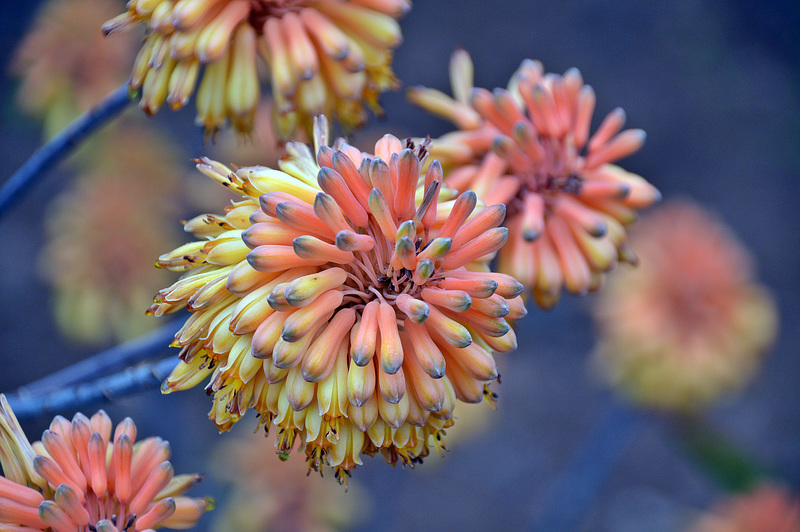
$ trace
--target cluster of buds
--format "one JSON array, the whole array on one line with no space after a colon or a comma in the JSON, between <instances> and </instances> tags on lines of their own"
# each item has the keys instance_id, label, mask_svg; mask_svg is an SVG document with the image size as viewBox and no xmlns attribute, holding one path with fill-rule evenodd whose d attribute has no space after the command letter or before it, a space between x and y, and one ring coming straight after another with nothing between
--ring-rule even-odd
<instances>
[{"instance_id":1,"label":"cluster of buds","mask_svg":"<svg viewBox=\"0 0 800 532\"><path fill-rule=\"evenodd\" d=\"M142 90L141 108L153 114L166 102L175 109L183 107L194 90L203 64L205 69L197 94L198 121L211 134L230 120L237 130L248 135L252 131L254 115L259 102L260 85L256 62L258 54L268 63L275 105L273 119L278 136L284 139L292 138L299 125L309 131L314 116L324 112L350 127L361 125L366 119L364 104L379 112L377 96L397 83L391 70L392 49L403 40L396 19L410 9L409 0L354 0L347 2L336 0L133 0L128 3L128 11L104 24L104 33L113 33L135 22L145 23L149 32L134 65L130 86Z\"/></svg>"},{"instance_id":2,"label":"cluster of buds","mask_svg":"<svg viewBox=\"0 0 800 532\"><path fill-rule=\"evenodd\" d=\"M244 198L222 216L204 215L189 221L184 229L205 240L189 243L159 258L158 265L173 270L191 270L172 286L159 292L150 311L157 316L186 306L194 313L175 337L183 360L164 384L164 391L190 388L210 376L207 390L215 396L210 418L224 431L252 406L260 413L262 424L277 426L279 454L288 456L298 435L313 468L325 463L337 469L337 477L361 462L359 454L381 451L389 462L411 463L427 455L430 436L439 445L441 430L452 424L455 401L478 402L494 394L485 386L498 377L493 354L516 348L516 337L508 322L524 316L523 286L509 275L488 272L488 261L507 239L504 205L483 206L471 190L458 195L442 186L442 166L434 160L422 174L428 149L386 135L376 145L374 154L366 154L340 141L333 149L326 145L327 125L323 119L315 126L316 157L306 145L292 143L278 170L261 167L233 169L203 158L197 168Z\"/></svg>"},{"instance_id":3,"label":"cluster of buds","mask_svg":"<svg viewBox=\"0 0 800 532\"><path fill-rule=\"evenodd\" d=\"M60 416L56 417L43 435L41 441L30 444L4 396L0 393L0 460L5 476L0 476L0 530L21 531L51 530L57 532L92 530L99 532L145 532L157 527L186 528L193 527L203 513L213 507L213 499L193 499L182 495L202 479L198 474L174 475L168 444L159 438L152 437L136 442L137 430L132 420L127 418L117 425L113 432L110 418L101 410L90 418L78 413L71 422Z\"/></svg>"},{"instance_id":4,"label":"cluster of buds","mask_svg":"<svg viewBox=\"0 0 800 532\"><path fill-rule=\"evenodd\" d=\"M661 198L659 192L642 178L611 163L634 153L641 147L646 134L639 129L622 131L626 115L622 109L611 111L594 134L589 134L595 103L595 92L584 83L578 69L570 69L564 75L546 74L538 61L525 60L512 78L508 88L491 91L472 87L472 64L465 51L457 51L450 66L454 99L432 89L416 88L409 93L413 102L454 122L462 130L447 134L434 143L434 155L441 158L444 164L458 167L448 175L448 185L459 189L470 188L488 203L502 203L508 206L509 245L500 252L498 269L514 276L530 289L539 305L548 309L558 301L562 288L579 294L599 288L606 273L620 261L635 263L636 257L626 243L626 226L635 220L637 209L647 206Z\"/></svg>"}]
</instances>

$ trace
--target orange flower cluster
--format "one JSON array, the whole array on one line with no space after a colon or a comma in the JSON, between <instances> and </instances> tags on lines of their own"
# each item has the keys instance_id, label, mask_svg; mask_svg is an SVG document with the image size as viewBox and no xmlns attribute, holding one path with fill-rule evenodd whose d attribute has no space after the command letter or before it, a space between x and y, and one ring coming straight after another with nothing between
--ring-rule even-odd
<instances>
[{"instance_id":1,"label":"orange flower cluster","mask_svg":"<svg viewBox=\"0 0 800 532\"><path fill-rule=\"evenodd\" d=\"M707 406L725 392L741 388L760 366L761 356L774 340L777 326L777 312L769 293L753 281L752 258L721 222L691 203L676 203L661 208L642 221L632 239L643 262L638 268L617 272L598 301L597 314L601 338L595 359L608 380L638 402L664 409L693 410Z\"/></svg>"},{"instance_id":2,"label":"orange flower cluster","mask_svg":"<svg viewBox=\"0 0 800 532\"><path fill-rule=\"evenodd\" d=\"M800 500L783 487L770 484L762 484L749 493L731 497L715 507L713 511L704 516L693 525L690 532L800 532Z\"/></svg>"},{"instance_id":3,"label":"orange flower cluster","mask_svg":"<svg viewBox=\"0 0 800 532\"><path fill-rule=\"evenodd\" d=\"M315 132L317 157L304 145L292 142L279 170L253 166L234 171L209 159L200 159L199 170L244 197L223 215L203 215L187 222L185 229L200 238L160 257L158 265L175 271L191 270L172 286L159 292L150 311L157 316L186 306L194 313L175 337L183 360L164 384L164 391L187 389L211 376L207 390L215 396L210 418L224 431L253 406L261 416L261 423L277 426L279 453L287 456L299 438L313 468L327 462L340 475L361 462L360 454L381 451L389 462L412 463L427 455L431 436L438 447L442 429L452 424L456 399L472 403L494 395L484 386L498 377L493 353L514 350L517 341L508 321L523 317L522 285L508 275L488 273L487 262L506 241L503 205L484 207L470 190L457 196L442 187L442 168L435 160L422 175L427 147L404 144L389 134L376 143L374 154L366 154L340 141L334 149L326 146L327 125L322 118Z\"/></svg>"},{"instance_id":4,"label":"orange flower cluster","mask_svg":"<svg viewBox=\"0 0 800 532\"><path fill-rule=\"evenodd\" d=\"M161 527L185 529L192 527L205 511L213 507L212 499L193 499L182 495L201 480L201 476L195 474L175 476L169 460L169 445L159 438L148 438L136 443L136 426L130 418L123 420L112 433L112 420L101 410L90 418L78 413L71 422L58 415L43 434L41 442L29 443L4 395L0 394L0 460L5 476L0 476L0 530L25 532L51 530L57 532L94 530L98 532L142 532Z\"/></svg>"},{"instance_id":5,"label":"orange flower cluster","mask_svg":"<svg viewBox=\"0 0 800 532\"><path fill-rule=\"evenodd\" d=\"M395 19L411 8L408 0L145 0L133 0L128 3L128 11L104 24L104 32L108 35L136 22L145 23L149 32L133 67L131 87L142 90L141 108L153 114L166 102L174 109L183 107L194 90L203 64L205 68L197 93L198 122L211 134L230 120L238 131L249 135L259 100L260 84L256 62L259 55L268 63L275 105L273 117L278 136L283 139L292 138L298 126L310 131L313 117L324 112L351 128L362 124L366 118L364 103L380 113L377 96L397 84L391 69L392 49L402 41L400 29Z\"/></svg>"},{"instance_id":6,"label":"orange flower cluster","mask_svg":"<svg viewBox=\"0 0 800 532\"><path fill-rule=\"evenodd\" d=\"M43 4L34 25L15 52L11 70L22 78L17 97L23 109L43 119L45 134L48 138L52 137L79 115L98 103L113 90L128 79L127 64L135 57L137 42L132 34L111 42L105 42L97 27L116 12L118 5L114 0L50 0Z\"/></svg>"},{"instance_id":7,"label":"orange flower cluster","mask_svg":"<svg viewBox=\"0 0 800 532\"><path fill-rule=\"evenodd\" d=\"M541 62L525 60L510 81L509 88L490 91L472 86L472 63L465 51L458 51L452 58L451 71L454 99L432 89L416 88L410 91L410 100L433 113L448 118L461 129L434 141L432 151L446 165L458 166L448 177L447 184L458 189L470 188L488 203L505 203L508 207L509 244L499 255L498 270L511 274L529 288L540 306L549 308L558 301L562 288L579 294L599 288L606 273L620 261L635 263L635 257L627 245L625 226L635 220L637 210L661 198L659 192L641 177L611 163L638 151L645 138L643 130L622 130L626 116L621 109L612 110L594 134L589 135L596 95L583 81L578 69L570 69L563 75L545 74Z\"/></svg>"}]
</instances>

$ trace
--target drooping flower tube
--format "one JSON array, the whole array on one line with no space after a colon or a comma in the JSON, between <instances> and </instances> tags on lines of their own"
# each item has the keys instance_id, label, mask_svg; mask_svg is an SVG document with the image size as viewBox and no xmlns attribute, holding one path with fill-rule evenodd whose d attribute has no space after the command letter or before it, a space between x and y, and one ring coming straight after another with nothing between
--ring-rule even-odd
<instances>
[{"instance_id":1,"label":"drooping flower tube","mask_svg":"<svg viewBox=\"0 0 800 532\"><path fill-rule=\"evenodd\" d=\"M548 309L557 302L563 288L578 294L599 289L606 273L620 261L635 263L637 258L626 243L626 226L635 220L637 210L660 199L659 191L642 178L611 163L637 152L645 138L644 131L636 129L622 131L626 115L620 107L608 114L596 131L589 135L596 95L574 67L562 75L545 73L539 61L525 60L512 78L507 89L498 88L490 91L472 86L472 63L465 51L454 53L451 70L454 98L432 89L417 87L409 92L412 101L433 113L451 120L460 128L434 141L432 151L451 170L447 179L448 185L458 189L471 188L488 203L502 203L508 206L509 245L500 252L498 269L514 276L530 289L539 305Z\"/></svg>"},{"instance_id":2,"label":"drooping flower tube","mask_svg":"<svg viewBox=\"0 0 800 532\"><path fill-rule=\"evenodd\" d=\"M273 119L278 136L283 139L293 138L298 126L310 132L313 117L324 112L349 128L361 125L366 119L365 105L379 114L378 95L398 84L391 69L392 51L403 39L396 19L411 8L410 0L131 0L127 12L107 22L102 29L108 35L139 21L147 27L148 33L134 66L130 84L133 89L142 89L141 107L148 113L155 113L166 101L174 110L186 105L204 69L197 93L198 122L211 134L230 121L240 133L250 134L260 94L260 82L257 64L259 56L267 62L275 105Z\"/></svg>"},{"instance_id":3,"label":"drooping flower tube","mask_svg":"<svg viewBox=\"0 0 800 532\"><path fill-rule=\"evenodd\" d=\"M0 479L0 530L12 532L50 531L57 532L150 532L156 527L185 529L193 527L205 511L213 508L213 498L195 499L182 495L201 480L202 476L195 474L174 475L168 443L154 436L136 442L137 428L129 417L117 425L112 434L112 422L102 409L90 418L78 413L71 422L58 415L43 434L41 442L29 443L4 395L0 393L0 461L4 474Z\"/></svg>"},{"instance_id":4,"label":"drooping flower tube","mask_svg":"<svg viewBox=\"0 0 800 532\"><path fill-rule=\"evenodd\" d=\"M173 270L189 270L178 282L158 293L150 312L158 316L186 306L193 314L176 336L174 345L182 348L180 364L164 384L163 391L187 389L211 378L206 390L215 396L210 418L224 431L252 407L259 413L265 428L278 427L278 452L286 457L298 441L314 469L325 463L336 469L337 478L361 462L360 454L381 451L389 462L415 463L428 454L430 439L439 447L443 429L452 424L456 401L477 402L494 396L486 385L498 377L493 355L515 349L516 337L508 322L523 316L522 285L508 275L487 272L487 262L506 241L507 229L500 227L506 210L503 205L483 206L471 190L457 195L442 186L442 167L435 161L421 174L427 146L405 145L389 134L376 143L374 154L366 154L339 140L333 149L326 145L327 124L323 116L315 130L316 158L306 145L291 142L278 170L261 167L230 169L206 158L198 161L200 171L243 197L222 215L203 215L189 221L184 228L200 239L159 257L158 265Z\"/></svg>"}]
</instances>

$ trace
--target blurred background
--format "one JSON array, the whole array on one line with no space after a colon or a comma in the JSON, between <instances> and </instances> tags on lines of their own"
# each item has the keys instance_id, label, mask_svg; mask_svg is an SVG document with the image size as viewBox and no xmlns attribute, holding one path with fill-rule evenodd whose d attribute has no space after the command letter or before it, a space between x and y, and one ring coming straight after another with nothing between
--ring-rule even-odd
<instances>
[{"instance_id":1,"label":"blurred background","mask_svg":"<svg viewBox=\"0 0 800 532\"><path fill-rule=\"evenodd\" d=\"M800 484L800 240L797 236L800 162L800 4L789 1L752 2L696 0L677 2L584 1L545 2L419 1L401 22L405 41L396 51L394 69L404 88L381 96L386 114L350 139L363 150L387 131L400 136L440 136L453 127L406 103L404 89L418 84L450 92L447 69L451 51L462 46L473 56L476 87L503 87L524 57L542 60L546 70L560 73L575 65L598 95L595 122L618 105L626 110L628 126L647 131L645 148L621 164L659 187L665 199L690 198L723 219L755 258L758 279L775 294L780 314L780 335L750 386L709 410L705 421L736 447L798 491ZM479 419L447 441L451 451L442 459L433 456L415 470L391 469L377 456L356 469L343 506L354 520L338 518L343 529L389 531L527 529L554 504L553 490L598 423L618 400L592 373L587 362L597 340L590 312L595 295L582 298L567 296L550 312L533 308L518 327L519 350L498 358L503 383L492 388L501 395L496 413L484 405L464 416ZM55 261L102 261L75 246L42 255L59 211L89 214L92 204L66 206L61 194L75 187L76 159L92 156L92 146L56 168L0 221L0 391L7 392L82 359L134 333L125 330L90 345L60 331L56 315L72 313L46 274ZM725 492L690 455L672 417L645 414L645 422L633 435L580 521L579 531L681 531ZM144 121L135 107L125 112L126 129L143 128L142 142L101 134L131 172L119 185L143 202L158 203L158 217L173 243L182 243L178 220L220 209L226 202L188 160L212 152L227 160L223 138L217 146L205 145L191 105L177 113L166 111ZM153 391L103 406L115 421L131 415L143 435L159 435L170 441L176 471L210 473L192 493L215 495L219 509L203 519L196 530L211 530L234 492L224 471L238 450L220 445L238 436L218 433L205 416L211 402L200 388L165 396ZM17 94L20 81L10 73L13 55L43 2L8 0L0 4L0 181L7 179L43 141L42 121L25 114ZM135 155L147 141L163 145L162 137L174 143L160 168L137 167ZM131 250L155 285L136 289L150 294L172 282L169 273L149 271L156 255L174 247L168 243L153 255ZM133 213L129 227L114 227L113 235L137 247L130 235L153 230ZM24 424L30 439L38 439L49 418ZM234 432L243 438L255 429L256 418L244 419ZM306 477L302 466L294 482L309 488L320 480ZM266 441L263 461L280 465ZM175 199L180 186L193 189L189 198ZM131 59L124 59L121 70L126 77ZM265 164L275 156L264 148Z\"/></svg>"}]
</instances>

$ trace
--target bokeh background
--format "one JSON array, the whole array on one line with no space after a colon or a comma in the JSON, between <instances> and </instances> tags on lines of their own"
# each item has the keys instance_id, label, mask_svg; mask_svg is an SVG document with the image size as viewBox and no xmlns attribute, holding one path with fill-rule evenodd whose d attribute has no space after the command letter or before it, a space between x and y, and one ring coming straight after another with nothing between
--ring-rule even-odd
<instances>
[{"instance_id":1,"label":"bokeh background","mask_svg":"<svg viewBox=\"0 0 800 532\"><path fill-rule=\"evenodd\" d=\"M708 422L738 446L798 488L800 483L800 246L798 237L800 157L800 4L790 1L689 0L677 2L590 1L539 1L419 0L402 22L405 42L396 52L394 67L404 86L423 85L449 92L447 69L450 53L459 45L472 53L477 87L503 86L523 58L539 58L548 71L561 72L575 65L597 92L597 119L619 105L627 111L629 127L643 128L648 135L645 147L623 164L657 186L666 198L689 197L721 216L756 258L760 280L775 292L781 316L780 335L752 386L712 410ZM431 459L414 470L391 469L378 456L354 471L356 511L364 514L359 531L528 529L552 503L552 490L593 429L616 400L588 371L587 360L595 341L589 311L593 298L566 297L552 312L533 309L519 326L520 350L502 357L499 410L484 418L475 434L453 443L445 459ZM54 325L51 290L37 268L44 237L44 219L54 197L75 178L68 165L57 167L0 221L0 391L6 392L99 351L65 339ZM630 440L581 521L580 531L679 531L723 492L686 454L671 419L651 416ZM210 402L200 388L164 397L154 391L104 406L115 421L130 414L142 435L160 435L171 442L176 472L212 471L218 444L232 436L219 434L205 418ZM0 179L5 180L40 144L41 126L19 111L15 94L18 83L7 74L11 54L30 25L40 1L3 0L0 9ZM440 136L452 127L407 104L402 90L382 96L387 116L352 138L355 145L391 131L399 136ZM190 106L178 114L162 111L150 125L179 141L180 156L191 176L190 158L207 152ZM193 493L215 495L222 507L230 490L211 474ZM37 438L49 420L41 419L24 425L31 438ZM255 428L255 419L244 419L241 435ZM204 518L197 530L211 530L212 516Z\"/></svg>"}]
</instances>

